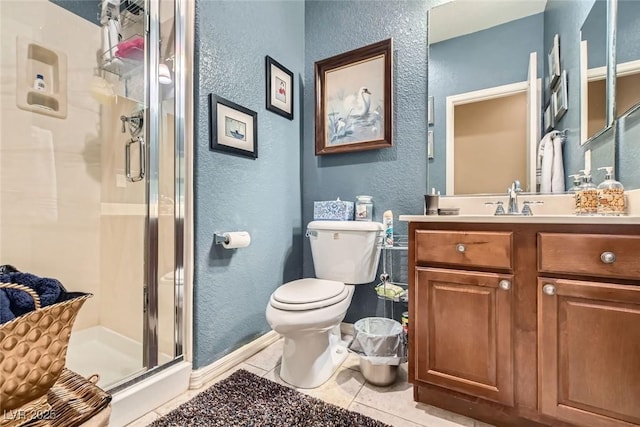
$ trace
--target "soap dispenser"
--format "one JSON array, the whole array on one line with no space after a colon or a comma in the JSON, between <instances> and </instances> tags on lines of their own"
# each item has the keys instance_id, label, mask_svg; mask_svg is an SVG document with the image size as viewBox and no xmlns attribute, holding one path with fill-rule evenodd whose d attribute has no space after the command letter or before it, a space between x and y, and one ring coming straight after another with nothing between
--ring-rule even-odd
<instances>
[{"instance_id":1,"label":"soap dispenser","mask_svg":"<svg viewBox=\"0 0 640 427\"><path fill-rule=\"evenodd\" d=\"M577 209L576 213L579 215L592 215L597 214L598 198L598 191L596 186L592 182L592 178L589 170L580 170L585 173L582 176L582 183L579 190L576 193L576 205Z\"/></svg>"},{"instance_id":2,"label":"soap dispenser","mask_svg":"<svg viewBox=\"0 0 640 427\"><path fill-rule=\"evenodd\" d=\"M624 191L623 185L614 179L613 174L613 167L602 167L597 170L605 170L605 180L597 186L598 194L598 200L597 213L604 215L623 215L626 211Z\"/></svg>"},{"instance_id":3,"label":"soap dispenser","mask_svg":"<svg viewBox=\"0 0 640 427\"><path fill-rule=\"evenodd\" d=\"M580 193L582 181L582 174L575 174L569 176L573 178L573 185L570 189L569 192L574 194L574 212L577 216L581 214L581 193Z\"/></svg>"},{"instance_id":4,"label":"soap dispenser","mask_svg":"<svg viewBox=\"0 0 640 427\"><path fill-rule=\"evenodd\" d=\"M573 186L567 191L570 193L575 193L580 190L581 180L581 175L579 174L575 174L573 175L569 175L570 178L573 178Z\"/></svg>"}]
</instances>

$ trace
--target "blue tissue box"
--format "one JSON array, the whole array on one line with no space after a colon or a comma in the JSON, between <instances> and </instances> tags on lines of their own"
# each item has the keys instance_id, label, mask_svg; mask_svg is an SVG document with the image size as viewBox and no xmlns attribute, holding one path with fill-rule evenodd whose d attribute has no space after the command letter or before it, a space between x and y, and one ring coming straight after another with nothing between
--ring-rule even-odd
<instances>
[{"instance_id":1,"label":"blue tissue box","mask_svg":"<svg viewBox=\"0 0 640 427\"><path fill-rule=\"evenodd\" d=\"M354 219L354 202L336 200L334 201L314 201L314 220L327 220L346 221L350 221Z\"/></svg>"}]
</instances>

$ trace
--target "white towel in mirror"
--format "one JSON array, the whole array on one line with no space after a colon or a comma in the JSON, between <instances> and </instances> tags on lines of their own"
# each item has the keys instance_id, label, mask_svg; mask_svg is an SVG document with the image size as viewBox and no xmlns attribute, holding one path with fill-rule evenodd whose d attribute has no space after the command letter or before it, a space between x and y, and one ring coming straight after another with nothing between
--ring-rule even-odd
<instances>
[{"instance_id":1,"label":"white towel in mirror","mask_svg":"<svg viewBox=\"0 0 640 427\"><path fill-rule=\"evenodd\" d=\"M564 140L559 131L551 131L544 136L540 142L538 148L538 160L537 164L540 180L540 186L539 191L542 193L565 193L564 168L563 163L562 144Z\"/></svg>"}]
</instances>

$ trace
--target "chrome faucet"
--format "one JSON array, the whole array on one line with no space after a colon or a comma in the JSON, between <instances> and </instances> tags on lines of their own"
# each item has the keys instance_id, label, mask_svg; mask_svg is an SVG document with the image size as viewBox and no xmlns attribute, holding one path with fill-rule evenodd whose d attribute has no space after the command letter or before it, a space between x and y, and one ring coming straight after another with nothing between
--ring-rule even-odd
<instances>
[{"instance_id":1,"label":"chrome faucet","mask_svg":"<svg viewBox=\"0 0 640 427\"><path fill-rule=\"evenodd\" d=\"M507 215L517 215L521 212L519 210L517 196L518 198L518 193L522 192L521 184L518 180L514 180L511 186L508 190L509 199L508 206Z\"/></svg>"}]
</instances>

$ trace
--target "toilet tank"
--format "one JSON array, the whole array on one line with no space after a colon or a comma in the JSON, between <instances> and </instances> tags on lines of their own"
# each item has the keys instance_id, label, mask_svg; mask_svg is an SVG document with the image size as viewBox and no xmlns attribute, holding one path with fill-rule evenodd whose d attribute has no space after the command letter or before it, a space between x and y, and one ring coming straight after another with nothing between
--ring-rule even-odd
<instances>
[{"instance_id":1,"label":"toilet tank","mask_svg":"<svg viewBox=\"0 0 640 427\"><path fill-rule=\"evenodd\" d=\"M348 284L366 284L375 280L380 254L380 244L383 225L377 222L357 221L311 221L306 229L310 242L316 278L338 281Z\"/></svg>"}]
</instances>

